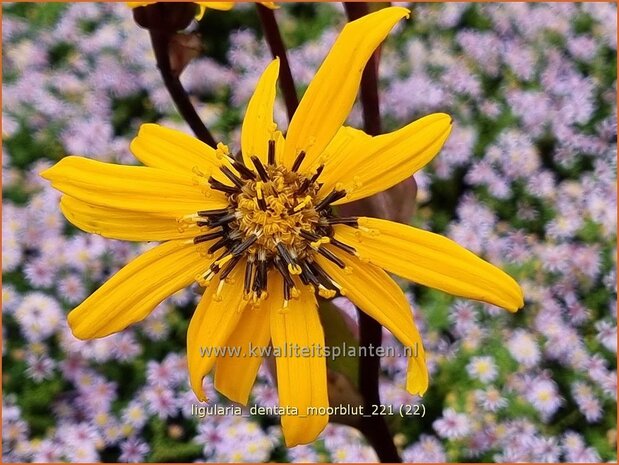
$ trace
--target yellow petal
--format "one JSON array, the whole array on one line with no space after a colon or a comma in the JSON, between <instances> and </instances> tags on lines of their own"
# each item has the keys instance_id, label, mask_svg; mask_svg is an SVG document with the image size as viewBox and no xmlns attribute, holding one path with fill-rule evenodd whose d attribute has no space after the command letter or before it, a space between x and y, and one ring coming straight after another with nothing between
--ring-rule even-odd
<instances>
[{"instance_id":1,"label":"yellow petal","mask_svg":"<svg viewBox=\"0 0 619 465\"><path fill-rule=\"evenodd\" d=\"M219 2L194 2L202 8L202 14L206 8L223 11L227 11L233 8L236 2L221 1ZM201 15L200 18L196 19L201 19Z\"/></svg>"},{"instance_id":2,"label":"yellow petal","mask_svg":"<svg viewBox=\"0 0 619 465\"><path fill-rule=\"evenodd\" d=\"M339 225L335 227L335 237L345 243L355 248L359 257L409 280L459 296L482 301L515 311L524 305L523 294L520 287L509 275L447 238L409 226L389 221L370 218L358 218L359 229Z\"/></svg>"},{"instance_id":3,"label":"yellow petal","mask_svg":"<svg viewBox=\"0 0 619 465\"><path fill-rule=\"evenodd\" d=\"M273 111L276 92L276 86L279 70L279 58L275 58L267 67L261 76L257 84L254 92L249 102L243 122L241 136L241 142L244 162L246 166L253 169L254 165L251 160L251 156L255 155L261 160L263 164L267 164L268 144L273 137L276 126L273 120Z\"/></svg>"},{"instance_id":4,"label":"yellow petal","mask_svg":"<svg viewBox=\"0 0 619 465\"><path fill-rule=\"evenodd\" d=\"M219 278L215 278L206 290L191 319L187 333L187 356L191 387L200 401L207 401L202 384L203 378L210 372L222 350L227 346L227 342L239 321L248 302L242 299L243 293L239 289L243 282L245 266L242 260L224 281L221 290ZM220 289L220 293L218 297L218 289Z\"/></svg>"},{"instance_id":5,"label":"yellow petal","mask_svg":"<svg viewBox=\"0 0 619 465\"><path fill-rule=\"evenodd\" d=\"M428 373L425 361L425 353L421 337L415 324L408 300L398 285L381 269L369 263L364 263L357 258L333 246L327 245L328 249L344 262L346 269L342 269L321 255L317 255L317 262L335 282L342 286L341 293L367 314L386 328L405 346L411 349L412 356L409 360L407 379L407 391L413 395L423 395L428 388Z\"/></svg>"},{"instance_id":6,"label":"yellow petal","mask_svg":"<svg viewBox=\"0 0 619 465\"><path fill-rule=\"evenodd\" d=\"M263 357L260 354L259 350L266 350L270 340L270 329L269 306L262 302L256 306L248 306L245 310L242 317L234 331L225 343L229 347L238 347L244 355L238 356L227 354L217 358L215 373L215 388L229 399L240 404L246 405ZM253 347L256 353L252 355L250 347ZM272 292L272 286L269 286L269 296Z\"/></svg>"},{"instance_id":7,"label":"yellow petal","mask_svg":"<svg viewBox=\"0 0 619 465\"><path fill-rule=\"evenodd\" d=\"M230 168L230 164L219 156L214 148L192 136L180 131L155 124L149 123L141 125L137 136L131 141L130 148L137 159L147 166L168 171L173 171L190 176L200 175L205 180L212 176L221 182L231 185L230 181L221 173L220 168L222 164Z\"/></svg>"},{"instance_id":8,"label":"yellow petal","mask_svg":"<svg viewBox=\"0 0 619 465\"><path fill-rule=\"evenodd\" d=\"M339 180L337 177L343 174L347 176L352 174L348 172L352 164L357 165L356 160L361 157L365 159L364 155L371 143L373 138L361 130L346 126L342 126L323 152L325 163L324 170L320 177L320 181L324 184L323 191L329 192Z\"/></svg>"},{"instance_id":9,"label":"yellow petal","mask_svg":"<svg viewBox=\"0 0 619 465\"><path fill-rule=\"evenodd\" d=\"M61 198L60 207L62 212L69 222L84 231L113 239L133 241L162 241L188 238L192 238L200 234L200 228L194 224L181 225L176 219L188 214L195 213L189 211L158 215L104 207L89 204L63 194Z\"/></svg>"},{"instance_id":10,"label":"yellow petal","mask_svg":"<svg viewBox=\"0 0 619 465\"><path fill-rule=\"evenodd\" d=\"M143 320L162 300L192 283L196 275L206 269L210 263L199 252L201 248L190 241L170 241L155 247L136 258L111 277L108 281L68 315L68 323L75 337L82 339L99 338L123 330L129 325Z\"/></svg>"},{"instance_id":11,"label":"yellow petal","mask_svg":"<svg viewBox=\"0 0 619 465\"><path fill-rule=\"evenodd\" d=\"M158 213L186 211L196 211L223 208L228 205L227 199L222 193L214 191L205 185L197 185L200 179L194 176L147 167L127 166L105 163L80 157L69 156L64 158L54 166L41 173L42 177L51 181L53 187L70 196L85 202L98 206L138 212Z\"/></svg>"},{"instance_id":12,"label":"yellow petal","mask_svg":"<svg viewBox=\"0 0 619 465\"><path fill-rule=\"evenodd\" d=\"M279 7L276 2L258 2L261 4L271 9L278 9Z\"/></svg>"},{"instance_id":13,"label":"yellow petal","mask_svg":"<svg viewBox=\"0 0 619 465\"><path fill-rule=\"evenodd\" d=\"M326 361L324 357L316 356L321 354L306 352L311 356L300 356L303 350L309 351L313 347L324 347L324 336L317 309L317 304L313 291L310 287L302 286L300 298L291 300L287 309L282 311L283 294L282 279L280 275L274 275L280 285L276 286L274 294L269 296L271 333L272 343L275 353L279 350L281 356L276 356L278 390L280 407L298 408L298 415L282 415L281 419L283 432L287 447L313 442L328 424L328 415L319 415L311 410L310 407L326 409L329 405L327 392ZM297 354L285 350L291 346L299 348Z\"/></svg>"},{"instance_id":14,"label":"yellow petal","mask_svg":"<svg viewBox=\"0 0 619 465\"><path fill-rule=\"evenodd\" d=\"M154 2L126 2L127 6L128 6L131 8L135 8L149 5L157 2L152 1Z\"/></svg>"},{"instance_id":15,"label":"yellow petal","mask_svg":"<svg viewBox=\"0 0 619 465\"><path fill-rule=\"evenodd\" d=\"M409 10L399 7L388 7L347 24L344 28L307 89L291 122L286 137L284 156L284 164L290 168L300 151L305 151L306 155L302 167L302 171L309 171L318 164L322 153L347 118L356 97L363 69L375 50L395 24L401 19L409 15Z\"/></svg>"},{"instance_id":16,"label":"yellow petal","mask_svg":"<svg viewBox=\"0 0 619 465\"><path fill-rule=\"evenodd\" d=\"M396 131L371 138L360 131L354 133L347 131L347 135L350 140L343 149L330 156L320 180L324 183L323 192L328 193L339 182L348 193L347 197L334 204L340 204L364 198L387 189L408 178L434 158L446 140L451 130L451 117L442 113L435 113L422 118Z\"/></svg>"}]
</instances>

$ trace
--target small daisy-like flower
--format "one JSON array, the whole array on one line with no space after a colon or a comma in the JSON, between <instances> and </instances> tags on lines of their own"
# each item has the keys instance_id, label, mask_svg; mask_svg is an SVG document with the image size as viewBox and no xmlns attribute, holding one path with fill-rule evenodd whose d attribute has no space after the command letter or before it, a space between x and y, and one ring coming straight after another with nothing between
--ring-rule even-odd
<instances>
[{"instance_id":1,"label":"small daisy-like flower","mask_svg":"<svg viewBox=\"0 0 619 465\"><path fill-rule=\"evenodd\" d=\"M146 443L135 437L132 437L121 443L120 446L121 453L118 459L122 462L140 462L144 460L145 456L149 453L150 449Z\"/></svg>"},{"instance_id":2,"label":"small daisy-like flower","mask_svg":"<svg viewBox=\"0 0 619 465\"><path fill-rule=\"evenodd\" d=\"M475 379L479 379L483 383L488 383L492 381L496 378L498 372L497 367L492 357L488 356L481 356L479 357L473 357L466 368L469 375L470 376Z\"/></svg>"},{"instance_id":3,"label":"small daisy-like flower","mask_svg":"<svg viewBox=\"0 0 619 465\"><path fill-rule=\"evenodd\" d=\"M453 440L462 438L469 434L471 425L469 419L466 415L457 412L450 408L444 410L442 417L434 421L433 427L440 437Z\"/></svg>"},{"instance_id":4,"label":"small daisy-like flower","mask_svg":"<svg viewBox=\"0 0 619 465\"><path fill-rule=\"evenodd\" d=\"M491 412L495 412L505 407L508 403L507 399L503 397L500 391L493 387L489 387L488 389L484 390L479 390L475 392L476 398L480 406L485 410Z\"/></svg>"},{"instance_id":5,"label":"small daisy-like flower","mask_svg":"<svg viewBox=\"0 0 619 465\"><path fill-rule=\"evenodd\" d=\"M62 193L61 208L68 220L83 230L111 238L144 241L167 241L134 259L68 315L69 325L77 338L87 339L107 336L145 318L163 299L196 281L206 289L187 330L187 354L191 385L200 400L205 399L202 380L216 365L215 388L234 401L246 404L262 358L258 356L232 357L212 350L208 356L200 347L267 347L324 347L325 339L317 309L316 294L329 298L342 294L391 331L407 347L418 349L409 361L406 388L412 394L423 394L429 385L424 350L405 294L383 269L410 280L460 296L480 300L514 311L523 306L523 293L513 278L447 238L405 225L372 218L336 216L334 206L367 197L407 179L436 155L451 131L451 117L434 113L391 133L374 137L343 125L353 105L364 66L391 28L410 11L392 6L347 24L310 84L284 136L272 121L279 61L275 59L264 71L250 100L242 126L240 156L233 157L226 146L211 147L187 135L152 124L144 125L130 146L135 156L147 166L122 166L69 156L42 174ZM281 416L287 446L312 442L328 423L327 415L306 415L311 407L328 408L326 359L317 355L308 357L276 357L280 406L297 409L297 413Z\"/></svg>"}]
</instances>

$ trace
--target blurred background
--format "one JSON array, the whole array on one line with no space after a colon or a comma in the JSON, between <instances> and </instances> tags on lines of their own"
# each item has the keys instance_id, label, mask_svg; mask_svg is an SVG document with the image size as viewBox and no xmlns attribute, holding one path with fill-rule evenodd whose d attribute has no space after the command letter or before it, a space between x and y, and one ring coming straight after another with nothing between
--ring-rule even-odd
<instances>
[{"instance_id":1,"label":"blurred background","mask_svg":"<svg viewBox=\"0 0 619 465\"><path fill-rule=\"evenodd\" d=\"M418 175L417 211L409 223L448 236L514 275L525 290L527 306L516 314L404 283L425 342L431 374L430 388L422 400L404 392L406 359L383 358L380 384L383 404L424 404L425 417L386 417L405 462L615 461L617 432L616 189L617 92L616 87L617 11L614 3L412 4L412 19L401 23L384 43L380 68L380 96L384 130L394 130L429 112L447 112L455 118L453 133L435 160ZM195 288L180 292L160 305L148 319L122 333L90 342L77 341L68 331L65 314L146 246L104 239L78 231L64 220L58 206L59 196L37 174L68 153L116 163L137 163L127 148L142 122L156 122L191 132L177 114L157 71L147 32L136 26L126 4L3 3L2 164L2 303L3 365L2 426L3 462L192 461L373 462L377 456L355 429L332 423L314 444L285 449L276 416L212 416L200 419L190 411L197 402L187 383L184 335L198 296ZM217 138L238 150L240 122L257 78L270 59L254 4L241 4L227 12L209 10L195 28L201 33L204 51L180 76L205 122ZM299 91L307 85L346 20L342 4L293 3L276 10ZM263 367L249 403L267 406L277 404L277 393L268 370ZM341 298L335 300L341 311L355 318L351 304ZM362 128L360 108L355 107L348 123ZM278 101L277 120L286 128L284 104ZM209 397L220 406L228 402L211 389ZM396 205L405 210L413 198L402 197ZM398 345L385 330L384 344Z\"/></svg>"}]
</instances>

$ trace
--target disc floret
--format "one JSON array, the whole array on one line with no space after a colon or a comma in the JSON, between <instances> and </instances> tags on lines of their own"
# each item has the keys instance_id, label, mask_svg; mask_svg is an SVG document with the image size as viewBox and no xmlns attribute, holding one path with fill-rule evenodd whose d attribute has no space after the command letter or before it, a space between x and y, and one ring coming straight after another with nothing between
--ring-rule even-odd
<instances>
[{"instance_id":1,"label":"disc floret","mask_svg":"<svg viewBox=\"0 0 619 465\"><path fill-rule=\"evenodd\" d=\"M331 204L345 196L345 191L336 189L325 194L319 179L324 167L320 167L310 174L299 173L299 169L305 156L304 152L300 152L291 168L275 163L275 143L270 140L267 164L263 163L257 156L250 157L251 163L250 167L242 161L234 159L224 152L225 163L219 168L229 183L210 176L208 180L211 188L223 192L228 199L229 207L217 210L200 211L190 217L201 227L206 227L203 234L194 237L194 243L216 241L208 244L208 254L219 254L207 271L196 278L199 284L207 287L214 277L219 275L220 287L236 266L246 266L243 286L245 298L257 302L265 299L269 272L274 271L282 275L284 286L284 309L290 300L299 296L298 281L313 286L321 296L332 298L341 289L315 261L316 254L320 254L345 269L345 264L326 248L325 244L332 244L354 255L354 249L343 244L333 238L333 224L342 222L355 226L357 218L337 218L332 211Z\"/></svg>"}]
</instances>

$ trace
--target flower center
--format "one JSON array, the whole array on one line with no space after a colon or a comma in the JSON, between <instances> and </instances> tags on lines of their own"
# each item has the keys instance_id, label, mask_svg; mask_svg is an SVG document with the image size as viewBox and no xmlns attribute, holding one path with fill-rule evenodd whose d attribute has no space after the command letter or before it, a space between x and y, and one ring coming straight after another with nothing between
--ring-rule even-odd
<instances>
[{"instance_id":1,"label":"flower center","mask_svg":"<svg viewBox=\"0 0 619 465\"><path fill-rule=\"evenodd\" d=\"M272 258L278 254L278 244L282 244L292 251L297 257L304 258L311 254L312 250L305 239L299 235L301 231L314 231L320 226L321 214L315 210L316 197L319 187L314 183L303 183L309 179L297 173L289 171L282 167L268 166L266 170L268 177L268 181L256 180L249 180L243 187L237 199L237 226L244 238L258 237L255 243L256 248L264 250L268 258Z\"/></svg>"},{"instance_id":2,"label":"flower center","mask_svg":"<svg viewBox=\"0 0 619 465\"><path fill-rule=\"evenodd\" d=\"M325 195L320 193L322 184L318 181L323 169L322 165L311 175L297 173L305 155L301 151L291 169L275 164L275 146L273 140L269 144L268 162L265 166L257 156L251 157L252 167L246 166L243 162L226 156L228 163L221 166L220 170L232 185L210 177L209 182L212 189L222 191L228 197L229 207L218 210L201 211L185 218L208 230L194 238L195 244L219 239L208 248L208 254L219 254L207 271L195 279L203 286L207 286L218 273L221 281L216 296L220 293L226 278L238 264L245 260L244 297L256 302L267 297L266 293L269 271L274 270L282 275L284 284L284 309L290 299L298 297L299 292L295 284L297 276L304 285L312 285L324 297L333 297L340 288L315 261L316 254L320 254L344 269L345 263L324 245L330 244L352 254L356 250L334 239L333 224L346 224L357 226L357 218L339 218L333 215L331 204L345 196L345 191L334 190Z\"/></svg>"}]
</instances>

